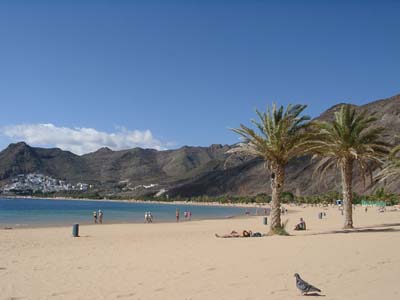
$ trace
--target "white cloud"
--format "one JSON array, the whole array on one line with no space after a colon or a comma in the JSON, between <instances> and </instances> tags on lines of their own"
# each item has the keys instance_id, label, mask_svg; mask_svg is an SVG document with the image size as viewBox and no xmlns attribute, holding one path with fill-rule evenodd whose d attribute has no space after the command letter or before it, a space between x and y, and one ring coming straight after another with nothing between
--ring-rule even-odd
<instances>
[{"instance_id":1,"label":"white cloud","mask_svg":"<svg viewBox=\"0 0 400 300\"><path fill-rule=\"evenodd\" d=\"M77 154L82 154L95 151L102 147L108 147L114 150L126 149L135 147L150 148L162 150L166 147L158 140L154 138L150 130L129 130L123 127L118 127L114 133L102 132L92 128L78 128L58 127L52 124L22 124L0 127L0 134L17 141L22 140L33 146L55 146L64 150L68 150Z\"/></svg>"}]
</instances>

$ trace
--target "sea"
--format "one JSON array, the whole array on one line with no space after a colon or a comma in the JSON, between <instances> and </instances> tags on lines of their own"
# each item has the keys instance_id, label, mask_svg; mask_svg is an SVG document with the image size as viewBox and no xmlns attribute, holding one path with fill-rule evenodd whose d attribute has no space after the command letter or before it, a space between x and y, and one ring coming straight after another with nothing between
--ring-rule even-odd
<instances>
[{"instance_id":1,"label":"sea","mask_svg":"<svg viewBox=\"0 0 400 300\"><path fill-rule=\"evenodd\" d=\"M167 204L134 202L91 200L36 199L14 198L0 198L0 227L7 228L52 226L78 224L89 224L93 222L93 211L103 210L103 223L139 223L144 222L144 216L145 212L150 212L153 216L153 222L172 222L176 221L175 213L177 208L180 210L180 220L185 222L184 215L185 210L192 213L192 220L213 219L220 219L243 215L247 212L253 214L256 209L225 206L204 205L178 204Z\"/></svg>"}]
</instances>

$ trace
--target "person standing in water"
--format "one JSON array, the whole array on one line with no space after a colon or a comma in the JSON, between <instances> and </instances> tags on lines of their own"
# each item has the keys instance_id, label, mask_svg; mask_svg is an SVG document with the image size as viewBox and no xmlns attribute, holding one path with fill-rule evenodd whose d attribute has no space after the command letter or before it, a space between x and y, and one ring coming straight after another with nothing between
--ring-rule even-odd
<instances>
[{"instance_id":1,"label":"person standing in water","mask_svg":"<svg viewBox=\"0 0 400 300\"><path fill-rule=\"evenodd\" d=\"M94 224L97 224L97 212L95 211L94 210L93 215Z\"/></svg>"},{"instance_id":2,"label":"person standing in water","mask_svg":"<svg viewBox=\"0 0 400 300\"><path fill-rule=\"evenodd\" d=\"M177 207L176 212L176 222L179 222L179 210Z\"/></svg>"},{"instance_id":3,"label":"person standing in water","mask_svg":"<svg viewBox=\"0 0 400 300\"><path fill-rule=\"evenodd\" d=\"M103 222L103 214L102 210L100 210L98 211L99 223L102 224Z\"/></svg>"}]
</instances>

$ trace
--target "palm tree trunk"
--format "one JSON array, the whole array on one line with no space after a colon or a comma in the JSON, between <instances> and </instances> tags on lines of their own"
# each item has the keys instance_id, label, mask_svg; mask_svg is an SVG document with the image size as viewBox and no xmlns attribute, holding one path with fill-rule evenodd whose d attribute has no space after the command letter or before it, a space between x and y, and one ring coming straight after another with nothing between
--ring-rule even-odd
<instances>
[{"instance_id":1,"label":"palm tree trunk","mask_svg":"<svg viewBox=\"0 0 400 300\"><path fill-rule=\"evenodd\" d=\"M276 166L272 168L271 181L272 197L271 204L271 232L273 233L282 228L281 219L281 194L283 189L285 173L284 167L280 166Z\"/></svg>"},{"instance_id":2,"label":"palm tree trunk","mask_svg":"<svg viewBox=\"0 0 400 300\"><path fill-rule=\"evenodd\" d=\"M343 195L344 208L345 214L345 218L344 229L349 229L353 228L352 206L353 200L352 186L353 166L353 161L351 160L347 160L342 163L341 168Z\"/></svg>"}]
</instances>

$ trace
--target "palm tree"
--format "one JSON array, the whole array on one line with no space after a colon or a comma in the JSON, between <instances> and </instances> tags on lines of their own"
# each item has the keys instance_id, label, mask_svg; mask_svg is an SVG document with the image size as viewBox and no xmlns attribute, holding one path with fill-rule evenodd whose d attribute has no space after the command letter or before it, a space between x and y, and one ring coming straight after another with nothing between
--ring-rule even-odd
<instances>
[{"instance_id":1,"label":"palm tree","mask_svg":"<svg viewBox=\"0 0 400 300\"><path fill-rule=\"evenodd\" d=\"M311 134L307 129L311 126L310 117L301 115L307 105L288 105L286 109L281 105L278 109L274 103L271 110L268 106L266 113L256 110L259 121L252 120L252 123L258 128L258 132L241 124L239 129L231 129L242 137L243 142L228 152L243 152L261 157L265 160L266 165L271 173L272 205L271 234L280 233L284 233L283 227L280 216L281 212L280 208L281 196L283 189L285 177L285 168L291 159L302 155L308 152Z\"/></svg>"},{"instance_id":2,"label":"palm tree","mask_svg":"<svg viewBox=\"0 0 400 300\"><path fill-rule=\"evenodd\" d=\"M400 153L400 145L398 145L392 149L389 155L386 160L382 170L378 173L377 177L380 181L384 181L389 178L397 179L400 178L400 157L398 156Z\"/></svg>"},{"instance_id":3,"label":"palm tree","mask_svg":"<svg viewBox=\"0 0 400 300\"><path fill-rule=\"evenodd\" d=\"M335 119L331 122L317 122L320 135L315 147L313 149L315 156L321 158L317 166L316 171L320 173L322 177L325 172L334 167L339 168L341 172L344 207L345 211L345 218L344 229L353 228L352 207L353 193L352 189L353 171L354 164L358 166L364 181L368 173L372 178L372 170L374 166L382 164L382 159L388 152L388 144L380 140L383 127L373 127L373 122L377 119L372 116L368 116L366 112L356 113L356 110L349 105L342 105L340 111L335 112Z\"/></svg>"}]
</instances>

